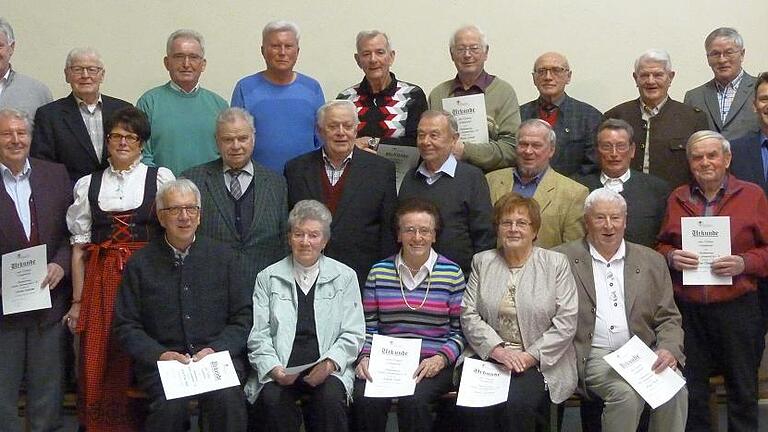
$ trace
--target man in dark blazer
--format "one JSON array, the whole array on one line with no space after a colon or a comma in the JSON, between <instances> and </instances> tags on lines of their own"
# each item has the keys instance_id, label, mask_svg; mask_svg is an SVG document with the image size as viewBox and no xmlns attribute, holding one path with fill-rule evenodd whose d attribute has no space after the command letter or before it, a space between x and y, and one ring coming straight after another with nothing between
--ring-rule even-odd
<instances>
[{"instance_id":1,"label":"man in dark blazer","mask_svg":"<svg viewBox=\"0 0 768 432\"><path fill-rule=\"evenodd\" d=\"M5 315L0 302L0 338L3 348L3 358L0 363L0 423L4 430L53 430L57 428L63 395L62 388L64 362L63 341L66 315L71 303L80 299L72 299L69 280L70 266L70 251L65 216L73 197L65 168L59 164L28 158L31 136L31 124L25 113L11 109L1 109L0 114L0 172L4 185L0 190L0 255L39 245L45 245L47 254L47 274L43 284L49 286L52 308ZM18 413L19 390L24 375L26 379L27 406L26 429ZM4 289L0 280L0 292Z\"/></svg>"},{"instance_id":2,"label":"man in dark blazer","mask_svg":"<svg viewBox=\"0 0 768 432\"><path fill-rule=\"evenodd\" d=\"M101 94L100 87L105 75L104 65L98 52L90 48L75 48L68 54L64 71L66 82L70 84L72 91L68 96L49 103L39 108L35 116L31 155L37 158L65 164L72 184L82 177L104 168L108 167L106 142L105 138L109 131L104 130L104 126L114 111L120 108L131 105L128 102Z\"/></svg>"},{"instance_id":3,"label":"man in dark blazer","mask_svg":"<svg viewBox=\"0 0 768 432\"><path fill-rule=\"evenodd\" d=\"M216 121L216 142L221 158L191 168L183 172L182 176L193 181L201 192L203 217L198 232L232 246L243 265L238 267L243 271L250 286L254 285L256 275L267 266L285 257L287 250L286 236L287 204L287 192L285 178L251 160L254 144L254 134L253 117L246 111L240 108L228 108L219 114Z\"/></svg>"},{"instance_id":4,"label":"man in dark blazer","mask_svg":"<svg viewBox=\"0 0 768 432\"><path fill-rule=\"evenodd\" d=\"M602 171L581 178L579 181L592 191L599 188L606 187L622 195L627 202L627 224L625 237L627 241L650 247L656 246L656 239L666 207L666 201L670 191L669 185L658 177L631 169L630 164L635 154L636 147L633 137L633 129L626 121L618 119L608 119L598 127L596 153Z\"/></svg>"},{"instance_id":5,"label":"man in dark blazer","mask_svg":"<svg viewBox=\"0 0 768 432\"><path fill-rule=\"evenodd\" d=\"M325 254L346 264L356 271L362 289L372 264L396 252L396 246L393 228L393 217L396 200L395 166L391 161L357 148L354 143L358 118L353 104L348 101L330 101L318 110L317 124L318 134L324 143L322 148L300 156L289 161L285 168L288 190L288 200L290 208L299 200L312 199L325 203L333 215L330 240L325 250Z\"/></svg>"},{"instance_id":6,"label":"man in dark blazer","mask_svg":"<svg viewBox=\"0 0 768 432\"><path fill-rule=\"evenodd\" d=\"M719 132L728 140L732 140L755 130L756 119L755 114L749 103L755 92L755 78L744 71L742 67L745 52L743 38L734 28L723 27L716 29L709 34L705 41L705 47L708 63L712 70L714 75L713 79L685 93L684 102L705 112L709 123L708 129Z\"/></svg>"},{"instance_id":7,"label":"man in dark blazer","mask_svg":"<svg viewBox=\"0 0 768 432\"><path fill-rule=\"evenodd\" d=\"M602 115L596 108L586 103L574 99L565 93L565 86L570 83L572 73L567 60L562 54L551 52L542 55L535 61L532 75L534 84L540 93L538 98L519 107L522 121L534 118L538 118L548 122L553 127L557 137L556 151L549 165L563 175L573 178L590 174L598 170L595 160L594 147L596 131Z\"/></svg>"},{"instance_id":8,"label":"man in dark blazer","mask_svg":"<svg viewBox=\"0 0 768 432\"><path fill-rule=\"evenodd\" d=\"M640 94L639 99L628 101L613 108L604 114L603 119L616 118L627 121L634 129L638 153L631 163L633 169L654 175L666 181L674 188L691 180L686 157L685 146L688 139L694 132L708 128L706 116L699 108L693 108L670 98L668 92L675 75L668 52L661 50L647 50L636 61L633 75Z\"/></svg>"}]
</instances>

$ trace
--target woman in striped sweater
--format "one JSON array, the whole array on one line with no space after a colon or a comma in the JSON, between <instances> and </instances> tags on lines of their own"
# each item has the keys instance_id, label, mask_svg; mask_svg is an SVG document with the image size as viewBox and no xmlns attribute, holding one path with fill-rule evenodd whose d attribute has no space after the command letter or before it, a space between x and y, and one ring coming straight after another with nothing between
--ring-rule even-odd
<instances>
[{"instance_id":1,"label":"woman in striped sweater","mask_svg":"<svg viewBox=\"0 0 768 432\"><path fill-rule=\"evenodd\" d=\"M363 301L366 324L366 341L357 364L354 394L354 410L357 429L372 432L384 432L391 398L369 398L363 396L366 382L372 380L368 366L373 334L421 339L421 361L415 373L417 382L414 395L400 398L397 407L399 432L431 431L432 420L429 404L451 389L453 367L464 347L465 341L460 325L461 302L465 284L464 275L459 266L432 249L440 225L439 210L432 202L416 198L402 201L395 213L397 236L401 249L399 253L374 265L369 274L363 294Z\"/></svg>"}]
</instances>

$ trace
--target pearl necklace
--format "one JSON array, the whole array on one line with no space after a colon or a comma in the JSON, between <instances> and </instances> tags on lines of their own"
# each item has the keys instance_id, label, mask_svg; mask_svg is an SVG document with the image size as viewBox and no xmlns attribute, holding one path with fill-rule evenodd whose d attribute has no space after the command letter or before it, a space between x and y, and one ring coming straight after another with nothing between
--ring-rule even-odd
<instances>
[{"instance_id":1,"label":"pearl necklace","mask_svg":"<svg viewBox=\"0 0 768 432\"><path fill-rule=\"evenodd\" d=\"M401 291L402 298L406 306L411 310L417 310L422 308L425 303L428 296L431 285L431 275L428 275L428 279L427 288L424 297L419 306L415 307L411 306L406 298L403 285L402 278L398 271L398 279Z\"/></svg>"}]
</instances>

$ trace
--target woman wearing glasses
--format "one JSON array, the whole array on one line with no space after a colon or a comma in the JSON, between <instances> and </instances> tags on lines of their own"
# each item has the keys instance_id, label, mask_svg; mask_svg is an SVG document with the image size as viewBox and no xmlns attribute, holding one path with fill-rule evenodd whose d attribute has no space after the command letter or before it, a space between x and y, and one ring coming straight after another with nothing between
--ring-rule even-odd
<instances>
[{"instance_id":1,"label":"woman wearing glasses","mask_svg":"<svg viewBox=\"0 0 768 432\"><path fill-rule=\"evenodd\" d=\"M399 432L428 432L432 430L433 421L429 405L451 389L454 365L464 348L465 341L460 324L461 301L465 286L464 275L459 266L432 249L440 226L439 210L432 202L416 198L403 200L395 212L395 223L398 241L401 245L400 252L374 265L369 274L363 294L363 301L366 323L366 341L357 364L354 403L356 430L366 430L370 432L384 432L392 398L364 398L365 384L377 378L370 375L368 368L373 334L421 339L420 363L415 372L416 384L414 395L399 398L397 407Z\"/></svg>"},{"instance_id":2,"label":"woman wearing glasses","mask_svg":"<svg viewBox=\"0 0 768 432\"><path fill-rule=\"evenodd\" d=\"M565 255L532 246L542 221L537 201L509 192L495 203L494 216L500 247L476 254L473 259L472 268L463 302L461 324L472 352L482 359L498 363L512 373L507 402L486 408L462 408L461 418L467 423L462 430L481 431L530 431L546 429L550 402L559 403L570 397L577 385L576 357L572 341L576 331L578 302L575 284Z\"/></svg>"},{"instance_id":3,"label":"woman wearing glasses","mask_svg":"<svg viewBox=\"0 0 768 432\"><path fill-rule=\"evenodd\" d=\"M113 431L139 430L140 426L136 408L125 393L132 383L131 363L111 335L114 305L124 265L133 252L139 249L160 232L154 206L156 190L163 184L175 179L167 168L150 168L140 162L143 145L150 138L150 126L144 113L133 107L127 107L116 111L105 126L110 167L79 179L74 188L75 201L67 212L67 224L71 233L73 293L72 306L64 319L69 328L80 336L78 411L80 423L88 430Z\"/></svg>"}]
</instances>

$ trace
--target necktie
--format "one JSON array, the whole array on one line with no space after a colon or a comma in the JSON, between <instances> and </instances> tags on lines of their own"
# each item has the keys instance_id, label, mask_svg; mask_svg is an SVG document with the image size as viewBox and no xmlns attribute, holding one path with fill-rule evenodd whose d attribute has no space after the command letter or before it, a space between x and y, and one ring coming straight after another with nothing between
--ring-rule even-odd
<instances>
[{"instance_id":1,"label":"necktie","mask_svg":"<svg viewBox=\"0 0 768 432\"><path fill-rule=\"evenodd\" d=\"M244 172L241 170L230 169L228 172L230 176L230 182L229 187L231 195L237 200L242 196L242 190L241 185L238 179L239 175L240 175Z\"/></svg>"}]
</instances>

